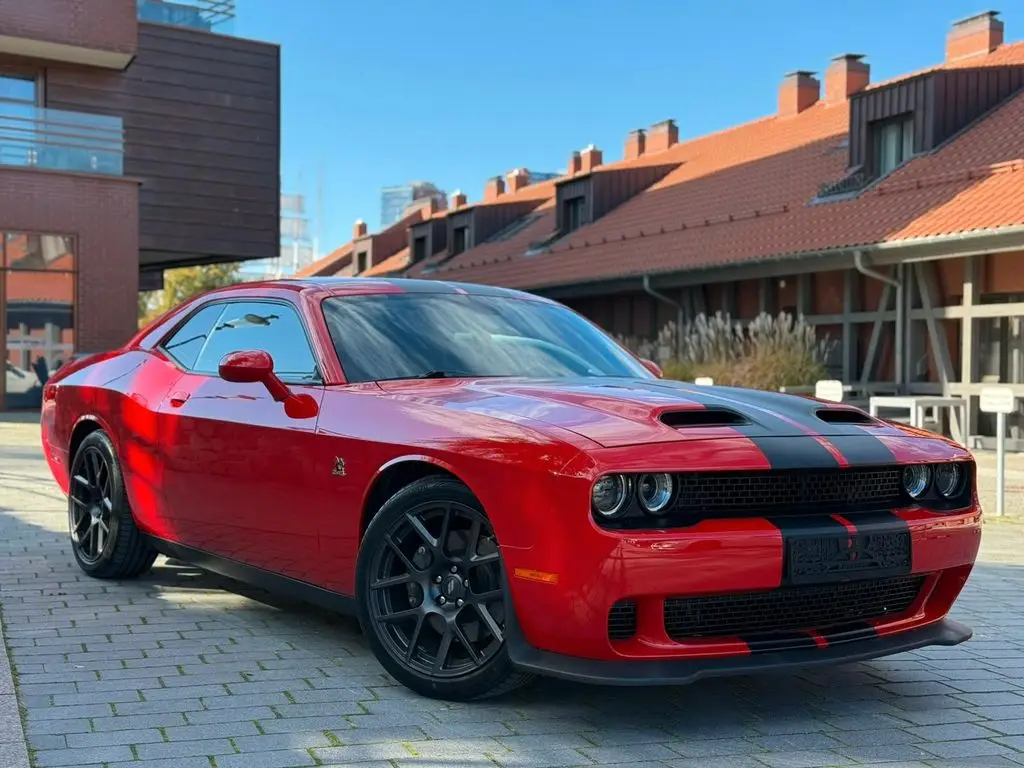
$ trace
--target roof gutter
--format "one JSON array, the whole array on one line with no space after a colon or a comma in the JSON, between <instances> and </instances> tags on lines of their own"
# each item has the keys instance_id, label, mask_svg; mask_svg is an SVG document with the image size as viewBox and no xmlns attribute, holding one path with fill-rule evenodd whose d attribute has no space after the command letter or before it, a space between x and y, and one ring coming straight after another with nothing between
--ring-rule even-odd
<instances>
[{"instance_id":1,"label":"roof gutter","mask_svg":"<svg viewBox=\"0 0 1024 768\"><path fill-rule=\"evenodd\" d=\"M684 323L684 310L681 304L658 292L653 289L650 284L650 278L648 274L644 274L642 280L642 285L645 292L657 300L675 307L677 311L677 317L676 350L677 354L681 356L682 348L682 334Z\"/></svg>"},{"instance_id":2,"label":"roof gutter","mask_svg":"<svg viewBox=\"0 0 1024 768\"><path fill-rule=\"evenodd\" d=\"M854 265L857 271L862 274L888 284L898 289L898 291L902 289L902 283L895 279L870 269L863 263L863 251L859 249L854 251Z\"/></svg>"}]
</instances>

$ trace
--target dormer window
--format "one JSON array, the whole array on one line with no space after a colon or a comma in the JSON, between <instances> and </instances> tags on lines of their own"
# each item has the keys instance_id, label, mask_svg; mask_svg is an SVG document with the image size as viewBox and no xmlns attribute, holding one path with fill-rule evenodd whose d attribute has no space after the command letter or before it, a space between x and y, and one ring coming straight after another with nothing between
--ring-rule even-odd
<instances>
[{"instance_id":1,"label":"dormer window","mask_svg":"<svg viewBox=\"0 0 1024 768\"><path fill-rule=\"evenodd\" d=\"M452 251L453 255L457 255L463 252L467 249L468 233L468 226L461 226L453 228L453 236Z\"/></svg>"},{"instance_id":2,"label":"dormer window","mask_svg":"<svg viewBox=\"0 0 1024 768\"><path fill-rule=\"evenodd\" d=\"M415 237L413 243L413 251L412 258L413 262L419 262L427 257L427 239L425 235Z\"/></svg>"},{"instance_id":3,"label":"dormer window","mask_svg":"<svg viewBox=\"0 0 1024 768\"><path fill-rule=\"evenodd\" d=\"M356 274L359 274L367 270L369 266L368 252L364 251L359 251L356 256Z\"/></svg>"},{"instance_id":4,"label":"dormer window","mask_svg":"<svg viewBox=\"0 0 1024 768\"><path fill-rule=\"evenodd\" d=\"M563 201L563 215L562 219L565 234L576 230L583 224L585 207L585 198L581 196Z\"/></svg>"},{"instance_id":5,"label":"dormer window","mask_svg":"<svg viewBox=\"0 0 1024 768\"><path fill-rule=\"evenodd\" d=\"M902 115L893 119L878 121L872 124L872 131L874 166L875 176L883 176L890 173L914 154L914 121L912 115Z\"/></svg>"}]
</instances>

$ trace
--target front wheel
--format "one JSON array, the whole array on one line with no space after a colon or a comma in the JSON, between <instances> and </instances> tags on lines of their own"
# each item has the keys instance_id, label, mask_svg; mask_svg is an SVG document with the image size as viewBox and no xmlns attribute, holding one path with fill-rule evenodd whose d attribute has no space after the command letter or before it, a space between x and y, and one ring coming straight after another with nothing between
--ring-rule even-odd
<instances>
[{"instance_id":1,"label":"front wheel","mask_svg":"<svg viewBox=\"0 0 1024 768\"><path fill-rule=\"evenodd\" d=\"M357 568L359 619L375 657L395 679L421 695L455 701L485 698L508 692L530 681L531 675L517 671L509 659L504 633L507 597L502 583L502 565L497 539L482 506L465 486L452 478L429 477L418 481L397 492L371 521L361 546Z\"/></svg>"}]
</instances>

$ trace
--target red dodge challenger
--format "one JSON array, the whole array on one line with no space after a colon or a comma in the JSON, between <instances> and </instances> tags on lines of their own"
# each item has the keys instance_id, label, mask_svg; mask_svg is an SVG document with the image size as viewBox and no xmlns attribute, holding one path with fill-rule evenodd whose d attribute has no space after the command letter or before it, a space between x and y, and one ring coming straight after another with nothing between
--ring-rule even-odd
<instances>
[{"instance_id":1,"label":"red dodge challenger","mask_svg":"<svg viewBox=\"0 0 1024 768\"><path fill-rule=\"evenodd\" d=\"M245 284L196 297L141 331L123 349L66 364L45 384L41 439L53 476L67 494L72 552L83 572L98 578L123 579L146 573L159 553L247 582L357 615L378 661L400 682L425 695L460 701L503 693L540 674L609 685L684 684L701 677L796 669L868 659L930 645L954 645L969 639L972 630L946 616L972 570L980 543L981 515L971 454L947 438L877 420L851 406L770 392L662 381L655 364L636 359L588 321L558 303L511 290L431 281L332 278Z\"/></svg>"}]
</instances>

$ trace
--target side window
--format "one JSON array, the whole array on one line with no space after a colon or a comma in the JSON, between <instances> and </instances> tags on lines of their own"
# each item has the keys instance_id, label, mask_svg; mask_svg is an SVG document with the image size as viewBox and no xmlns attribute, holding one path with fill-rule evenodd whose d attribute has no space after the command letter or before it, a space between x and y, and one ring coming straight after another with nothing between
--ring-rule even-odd
<instances>
[{"instance_id":1,"label":"side window","mask_svg":"<svg viewBox=\"0 0 1024 768\"><path fill-rule=\"evenodd\" d=\"M163 349L185 368L190 369L194 368L197 359L208 339L215 323L225 308L225 304L212 304L202 308L187 321L162 345Z\"/></svg>"},{"instance_id":2,"label":"side window","mask_svg":"<svg viewBox=\"0 0 1024 768\"><path fill-rule=\"evenodd\" d=\"M223 312L218 319L206 344L200 353L194 367L197 372L216 374L221 359L230 352L255 349L268 352L273 357L275 373L283 379L304 382L319 381L319 373L306 335L299 316L295 309L285 304L269 302L232 302L223 305Z\"/></svg>"}]
</instances>

